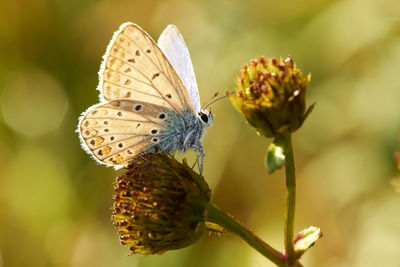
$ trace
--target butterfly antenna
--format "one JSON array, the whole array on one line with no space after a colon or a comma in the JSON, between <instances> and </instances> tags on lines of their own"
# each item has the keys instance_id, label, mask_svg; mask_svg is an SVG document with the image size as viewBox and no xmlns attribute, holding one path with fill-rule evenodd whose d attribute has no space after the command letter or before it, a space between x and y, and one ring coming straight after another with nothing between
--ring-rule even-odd
<instances>
[{"instance_id":1,"label":"butterfly antenna","mask_svg":"<svg viewBox=\"0 0 400 267\"><path fill-rule=\"evenodd\" d=\"M216 91L213 96L208 99L203 105L201 108L202 109L206 106L208 106L208 104L206 104L213 100L217 95L218 97L219 92L217 91Z\"/></svg>"},{"instance_id":2,"label":"butterfly antenna","mask_svg":"<svg viewBox=\"0 0 400 267\"><path fill-rule=\"evenodd\" d=\"M202 109L205 109L214 103L225 98L230 94L232 94L232 95L236 93L235 91L228 93L225 95L215 99L207 104L205 105L203 105ZM217 94L215 94L213 98L217 96Z\"/></svg>"}]
</instances>

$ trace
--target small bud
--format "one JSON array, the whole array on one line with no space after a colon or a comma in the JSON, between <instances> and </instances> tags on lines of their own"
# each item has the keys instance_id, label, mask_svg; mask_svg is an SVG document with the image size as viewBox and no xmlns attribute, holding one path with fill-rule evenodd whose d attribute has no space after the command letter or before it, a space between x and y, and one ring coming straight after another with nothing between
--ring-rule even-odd
<instances>
[{"instance_id":1,"label":"small bud","mask_svg":"<svg viewBox=\"0 0 400 267\"><path fill-rule=\"evenodd\" d=\"M322 233L320 229L320 228L312 226L310 226L310 227L301 231L297 236L294 241L294 245L295 251L299 259L309 248L313 246L318 239L322 237Z\"/></svg>"},{"instance_id":2,"label":"small bud","mask_svg":"<svg viewBox=\"0 0 400 267\"><path fill-rule=\"evenodd\" d=\"M165 154L147 154L137 158L128 168L128 172L116 178L112 220L120 235L120 240L122 244L130 248L132 254L148 255L185 247L197 241L205 230L205 212L210 199L210 190L203 178L192 170L186 163L180 163L172 157Z\"/></svg>"},{"instance_id":3,"label":"small bud","mask_svg":"<svg viewBox=\"0 0 400 267\"><path fill-rule=\"evenodd\" d=\"M306 112L305 103L305 97L307 86L311 78L310 74L303 78L301 72L290 57L278 61L276 58L266 59L261 57L255 59L249 64L242 67L239 77L237 79L237 85L236 94L228 94L232 103L244 116L250 125L265 136L270 137L296 131L300 127L311 110L313 105Z\"/></svg>"},{"instance_id":4,"label":"small bud","mask_svg":"<svg viewBox=\"0 0 400 267\"><path fill-rule=\"evenodd\" d=\"M219 236L223 235L222 234L227 232L226 229L219 225L215 223L207 221L206 224L206 230L208 230L209 235L210 235L214 233L218 235Z\"/></svg>"}]
</instances>

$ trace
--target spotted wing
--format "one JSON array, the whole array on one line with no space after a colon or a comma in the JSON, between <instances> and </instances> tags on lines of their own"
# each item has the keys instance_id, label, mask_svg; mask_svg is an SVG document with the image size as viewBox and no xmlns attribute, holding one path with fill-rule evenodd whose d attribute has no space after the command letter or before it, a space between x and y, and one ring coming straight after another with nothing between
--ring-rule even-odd
<instances>
[{"instance_id":1,"label":"spotted wing","mask_svg":"<svg viewBox=\"0 0 400 267\"><path fill-rule=\"evenodd\" d=\"M193 67L190 57L188 49L184 41L183 37L180 33L175 25L168 25L161 35L158 40L158 44L160 48L168 59L181 79L185 86L188 91L190 97L196 111L199 112L201 108L198 88Z\"/></svg>"},{"instance_id":2,"label":"spotted wing","mask_svg":"<svg viewBox=\"0 0 400 267\"><path fill-rule=\"evenodd\" d=\"M124 23L114 35L105 53L99 74L99 84L98 88L101 93L100 97L104 100L131 100L140 101L169 108L181 113L185 106L194 109L193 104L183 83L168 60L151 37L138 26L132 23Z\"/></svg>"},{"instance_id":3,"label":"spotted wing","mask_svg":"<svg viewBox=\"0 0 400 267\"><path fill-rule=\"evenodd\" d=\"M116 166L128 164L133 158L160 141L159 133L162 131L162 122L166 119L168 108L139 101L123 100L118 100L92 106L81 116L78 130L83 148L99 162L108 165L112 165Z\"/></svg>"}]
</instances>

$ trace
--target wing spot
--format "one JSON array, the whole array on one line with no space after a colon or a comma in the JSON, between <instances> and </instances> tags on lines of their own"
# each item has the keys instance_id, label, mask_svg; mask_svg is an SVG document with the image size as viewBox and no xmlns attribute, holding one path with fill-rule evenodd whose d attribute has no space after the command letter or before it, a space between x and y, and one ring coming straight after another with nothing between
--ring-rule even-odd
<instances>
[{"instance_id":1,"label":"wing spot","mask_svg":"<svg viewBox=\"0 0 400 267\"><path fill-rule=\"evenodd\" d=\"M104 125L108 125L108 121L104 121Z\"/></svg>"},{"instance_id":2,"label":"wing spot","mask_svg":"<svg viewBox=\"0 0 400 267\"><path fill-rule=\"evenodd\" d=\"M106 116L108 113L109 112L105 109L101 109L99 115L100 116Z\"/></svg>"},{"instance_id":3,"label":"wing spot","mask_svg":"<svg viewBox=\"0 0 400 267\"><path fill-rule=\"evenodd\" d=\"M118 116L122 116L122 112L120 110L117 114Z\"/></svg>"},{"instance_id":4,"label":"wing spot","mask_svg":"<svg viewBox=\"0 0 400 267\"><path fill-rule=\"evenodd\" d=\"M129 154L133 154L134 153L130 150L127 150L128 155Z\"/></svg>"},{"instance_id":5,"label":"wing spot","mask_svg":"<svg viewBox=\"0 0 400 267\"><path fill-rule=\"evenodd\" d=\"M120 143L119 142L118 147L122 148L124 146L122 145L124 144Z\"/></svg>"},{"instance_id":6,"label":"wing spot","mask_svg":"<svg viewBox=\"0 0 400 267\"><path fill-rule=\"evenodd\" d=\"M126 84L126 86L131 84L131 80L129 79L127 79L124 84L125 86ZM130 92L129 91L129 93L130 93Z\"/></svg>"},{"instance_id":7,"label":"wing spot","mask_svg":"<svg viewBox=\"0 0 400 267\"><path fill-rule=\"evenodd\" d=\"M99 146L104 142L104 138L97 136L95 140L95 146Z\"/></svg>"},{"instance_id":8,"label":"wing spot","mask_svg":"<svg viewBox=\"0 0 400 267\"><path fill-rule=\"evenodd\" d=\"M95 140L93 138L90 142L90 143L93 147L95 144Z\"/></svg>"},{"instance_id":9,"label":"wing spot","mask_svg":"<svg viewBox=\"0 0 400 267\"><path fill-rule=\"evenodd\" d=\"M101 153L103 153L101 154L107 156L111 151L111 147L109 146L105 146L107 147L103 147L100 151L99 149L99 152L102 151Z\"/></svg>"},{"instance_id":10,"label":"wing spot","mask_svg":"<svg viewBox=\"0 0 400 267\"><path fill-rule=\"evenodd\" d=\"M110 139L112 141L116 138L113 136L111 136Z\"/></svg>"},{"instance_id":11,"label":"wing spot","mask_svg":"<svg viewBox=\"0 0 400 267\"><path fill-rule=\"evenodd\" d=\"M123 159L123 156L122 158L120 154L116 154L115 157L115 159L116 163L120 163Z\"/></svg>"},{"instance_id":12,"label":"wing spot","mask_svg":"<svg viewBox=\"0 0 400 267\"><path fill-rule=\"evenodd\" d=\"M170 99L172 98L172 95L168 93L167 95L166 93L166 97Z\"/></svg>"},{"instance_id":13,"label":"wing spot","mask_svg":"<svg viewBox=\"0 0 400 267\"><path fill-rule=\"evenodd\" d=\"M92 113L92 115L95 115L97 112L97 110L94 110Z\"/></svg>"},{"instance_id":14,"label":"wing spot","mask_svg":"<svg viewBox=\"0 0 400 267\"><path fill-rule=\"evenodd\" d=\"M124 73L128 73L132 71L132 69L128 67L128 68L124 70Z\"/></svg>"},{"instance_id":15,"label":"wing spot","mask_svg":"<svg viewBox=\"0 0 400 267\"><path fill-rule=\"evenodd\" d=\"M129 63L135 63L135 59L133 58L131 58L127 60Z\"/></svg>"},{"instance_id":16,"label":"wing spot","mask_svg":"<svg viewBox=\"0 0 400 267\"><path fill-rule=\"evenodd\" d=\"M151 53L151 51L152 50L148 49L147 48L146 53L150 54L148 53Z\"/></svg>"},{"instance_id":17,"label":"wing spot","mask_svg":"<svg viewBox=\"0 0 400 267\"><path fill-rule=\"evenodd\" d=\"M159 119L165 119L166 115L163 113L162 112L159 116Z\"/></svg>"},{"instance_id":18,"label":"wing spot","mask_svg":"<svg viewBox=\"0 0 400 267\"><path fill-rule=\"evenodd\" d=\"M105 131L103 132L109 132L109 129L107 128L103 130Z\"/></svg>"},{"instance_id":19,"label":"wing spot","mask_svg":"<svg viewBox=\"0 0 400 267\"><path fill-rule=\"evenodd\" d=\"M140 104L139 104L135 106L135 110L138 111L140 111L142 109L142 105Z\"/></svg>"},{"instance_id":20,"label":"wing spot","mask_svg":"<svg viewBox=\"0 0 400 267\"><path fill-rule=\"evenodd\" d=\"M84 126L87 127L89 126L89 121L86 120L84 123Z\"/></svg>"},{"instance_id":21,"label":"wing spot","mask_svg":"<svg viewBox=\"0 0 400 267\"><path fill-rule=\"evenodd\" d=\"M157 143L158 142L158 138L152 138L152 142Z\"/></svg>"},{"instance_id":22,"label":"wing spot","mask_svg":"<svg viewBox=\"0 0 400 267\"><path fill-rule=\"evenodd\" d=\"M130 98L131 94L132 93L128 91L125 95L125 98Z\"/></svg>"},{"instance_id":23,"label":"wing spot","mask_svg":"<svg viewBox=\"0 0 400 267\"><path fill-rule=\"evenodd\" d=\"M137 129L141 124L139 122L136 126Z\"/></svg>"},{"instance_id":24,"label":"wing spot","mask_svg":"<svg viewBox=\"0 0 400 267\"><path fill-rule=\"evenodd\" d=\"M151 132L153 134L155 134L159 131L157 129L153 129Z\"/></svg>"},{"instance_id":25,"label":"wing spot","mask_svg":"<svg viewBox=\"0 0 400 267\"><path fill-rule=\"evenodd\" d=\"M139 50L136 50L135 56L136 54L136 56L140 56L140 54Z\"/></svg>"},{"instance_id":26,"label":"wing spot","mask_svg":"<svg viewBox=\"0 0 400 267\"><path fill-rule=\"evenodd\" d=\"M157 73L152 76L152 80L153 80L161 74Z\"/></svg>"},{"instance_id":27,"label":"wing spot","mask_svg":"<svg viewBox=\"0 0 400 267\"><path fill-rule=\"evenodd\" d=\"M85 134L88 138L93 137L95 137L97 135L98 131L94 129L89 129L91 130L87 130L86 129Z\"/></svg>"}]
</instances>

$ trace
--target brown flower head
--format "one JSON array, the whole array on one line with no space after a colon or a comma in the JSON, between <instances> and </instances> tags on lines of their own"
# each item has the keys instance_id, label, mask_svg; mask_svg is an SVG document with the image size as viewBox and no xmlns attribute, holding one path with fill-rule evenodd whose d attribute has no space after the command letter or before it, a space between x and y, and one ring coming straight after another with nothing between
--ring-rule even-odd
<instances>
[{"instance_id":1,"label":"brown flower head","mask_svg":"<svg viewBox=\"0 0 400 267\"><path fill-rule=\"evenodd\" d=\"M240 75L237 79L237 85L236 94L228 94L232 103L244 116L249 123L259 132L267 137L273 137L278 135L296 131L301 125L311 109L306 112L305 101L306 88L310 80L310 74L303 78L301 72L290 57L278 60L275 58L267 59L260 57L255 59L249 64L242 67Z\"/></svg>"},{"instance_id":2,"label":"brown flower head","mask_svg":"<svg viewBox=\"0 0 400 267\"><path fill-rule=\"evenodd\" d=\"M205 229L205 212L210 199L210 190L203 177L194 172L185 162L181 163L166 154L148 154L137 158L128 168L127 172L116 179L112 220L120 235L121 243L130 248L132 254L147 255L185 247L197 241Z\"/></svg>"}]
</instances>

